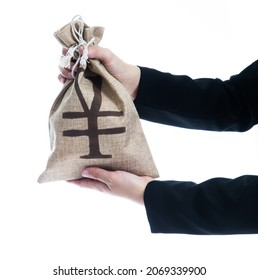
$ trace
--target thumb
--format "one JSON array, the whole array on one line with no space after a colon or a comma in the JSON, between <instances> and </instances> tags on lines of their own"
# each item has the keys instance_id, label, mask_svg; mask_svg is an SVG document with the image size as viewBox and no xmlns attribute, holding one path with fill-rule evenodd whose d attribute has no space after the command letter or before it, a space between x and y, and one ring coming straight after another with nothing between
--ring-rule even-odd
<instances>
[{"instance_id":1,"label":"thumb","mask_svg":"<svg viewBox=\"0 0 258 280\"><path fill-rule=\"evenodd\" d=\"M100 47L97 45L90 45L88 49L88 57L91 58L100 60L103 64L107 64L111 62L113 57L114 57L113 53L108 49L106 48Z\"/></svg>"},{"instance_id":2,"label":"thumb","mask_svg":"<svg viewBox=\"0 0 258 280\"><path fill-rule=\"evenodd\" d=\"M95 180L97 180L109 186L110 185L112 180L111 180L113 172L105 170L100 168L91 167L83 170L82 175L83 177L88 178Z\"/></svg>"}]
</instances>

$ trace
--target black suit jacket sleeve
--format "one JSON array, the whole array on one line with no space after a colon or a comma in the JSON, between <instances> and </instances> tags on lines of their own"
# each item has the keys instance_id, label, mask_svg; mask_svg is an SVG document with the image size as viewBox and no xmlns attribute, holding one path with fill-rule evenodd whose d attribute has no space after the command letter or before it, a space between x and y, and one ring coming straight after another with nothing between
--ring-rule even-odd
<instances>
[{"instance_id":1,"label":"black suit jacket sleeve","mask_svg":"<svg viewBox=\"0 0 258 280\"><path fill-rule=\"evenodd\" d=\"M258 233L258 176L247 175L235 179L217 178L211 179L202 183L198 184L191 182L167 181L153 181L148 184L145 191L144 200L147 214L152 233L173 233L196 234L245 234Z\"/></svg>"},{"instance_id":2,"label":"black suit jacket sleeve","mask_svg":"<svg viewBox=\"0 0 258 280\"><path fill-rule=\"evenodd\" d=\"M138 93L135 102L136 107L141 118L147 120L165 124L188 128L218 131L246 131L256 124L258 119L258 61L256 61L239 74L232 76L229 80L223 81L219 79L211 79L207 78L199 79L192 79L187 76L174 75L157 71L149 68L141 67L141 78Z\"/></svg>"},{"instance_id":3,"label":"black suit jacket sleeve","mask_svg":"<svg viewBox=\"0 0 258 280\"><path fill-rule=\"evenodd\" d=\"M258 60L240 73L225 81L218 79L198 79L194 80L187 76L178 76L167 73L163 73L153 69L141 67L141 77L138 94L135 103L136 107L141 118L151 121L187 128L212 130L217 131L246 131L256 124L258 119ZM145 206L152 233L217 234L237 234L258 233L258 176L247 175L235 179L215 178L199 184L191 182L163 181L152 181L147 185L144 195Z\"/></svg>"}]
</instances>

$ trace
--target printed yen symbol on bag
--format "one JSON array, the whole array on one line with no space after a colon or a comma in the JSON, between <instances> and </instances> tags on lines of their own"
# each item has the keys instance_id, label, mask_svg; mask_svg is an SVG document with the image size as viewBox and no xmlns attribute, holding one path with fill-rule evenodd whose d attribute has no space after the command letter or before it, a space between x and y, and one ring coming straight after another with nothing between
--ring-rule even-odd
<instances>
[{"instance_id":1,"label":"printed yen symbol on bag","mask_svg":"<svg viewBox=\"0 0 258 280\"><path fill-rule=\"evenodd\" d=\"M83 159L98 158L112 158L112 155L103 155L100 150L99 139L99 135L103 135L118 134L123 133L126 131L125 127L110 128L102 129L98 129L98 117L103 117L112 116L116 117L123 116L123 111L100 111L102 100L101 90L102 80L100 76L97 76L89 78L92 82L94 96L90 110L84 98L82 93L77 79L75 79L75 89L79 100L83 110L83 112L63 112L63 119L88 118L88 129L82 130L78 130L72 129L63 131L63 136L69 137L73 137L86 136L89 138L89 154L81 156L79 157ZM84 69L80 67L78 74L84 71Z\"/></svg>"}]
</instances>

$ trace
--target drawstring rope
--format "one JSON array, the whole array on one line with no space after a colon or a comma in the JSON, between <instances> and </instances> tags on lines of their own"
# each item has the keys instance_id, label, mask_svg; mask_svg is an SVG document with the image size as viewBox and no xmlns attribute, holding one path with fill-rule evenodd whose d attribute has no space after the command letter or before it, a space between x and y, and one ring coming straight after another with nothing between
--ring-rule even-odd
<instances>
[{"instance_id":1,"label":"drawstring rope","mask_svg":"<svg viewBox=\"0 0 258 280\"><path fill-rule=\"evenodd\" d=\"M71 73L73 78L75 77L74 72L79 62L82 67L86 68L87 64L88 54L88 48L95 40L94 36L88 43L83 39L84 22L80 16L75 16L72 20L70 24L72 29L72 33L77 43L71 46L68 50L66 54L61 56L59 64L61 68L68 68L70 67L71 59L74 58L75 52L79 53L79 49L82 45L84 48L83 54L78 56L74 65Z\"/></svg>"}]
</instances>

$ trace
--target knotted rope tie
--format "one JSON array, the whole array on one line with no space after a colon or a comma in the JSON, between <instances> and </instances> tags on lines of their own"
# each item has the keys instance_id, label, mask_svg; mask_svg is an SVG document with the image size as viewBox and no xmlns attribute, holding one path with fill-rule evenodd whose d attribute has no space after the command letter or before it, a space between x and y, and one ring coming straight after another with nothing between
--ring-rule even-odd
<instances>
[{"instance_id":1,"label":"knotted rope tie","mask_svg":"<svg viewBox=\"0 0 258 280\"><path fill-rule=\"evenodd\" d=\"M88 48L95 40L94 36L89 42L86 42L83 38L84 23L81 17L79 16L75 16L72 20L70 24L72 29L72 33L77 43L69 47L69 48L66 54L61 56L59 64L61 68L68 68L70 67L71 59L75 57L75 51L79 54L74 65L71 73L73 78L75 77L74 72L79 62L81 66L86 69L87 65L88 55ZM79 49L82 45L84 48L83 54L81 56L79 53Z\"/></svg>"}]
</instances>

